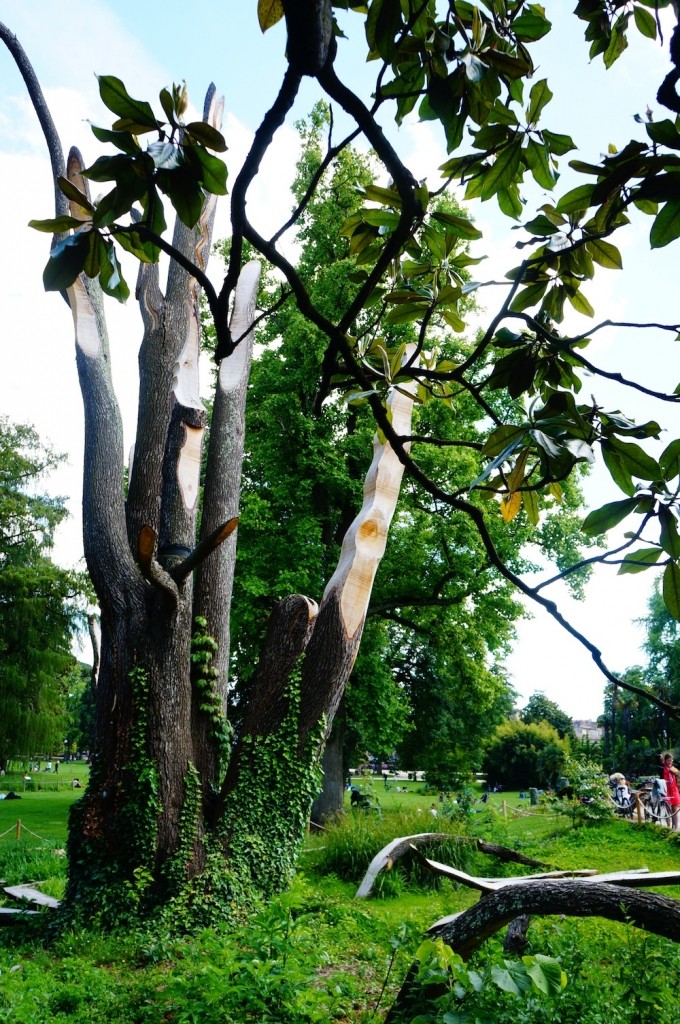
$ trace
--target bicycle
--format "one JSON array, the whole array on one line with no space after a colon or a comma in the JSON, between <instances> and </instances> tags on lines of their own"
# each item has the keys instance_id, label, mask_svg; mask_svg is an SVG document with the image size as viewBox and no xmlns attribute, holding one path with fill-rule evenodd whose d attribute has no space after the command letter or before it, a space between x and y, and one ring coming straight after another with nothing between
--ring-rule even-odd
<instances>
[{"instance_id":1,"label":"bicycle","mask_svg":"<svg viewBox=\"0 0 680 1024\"><path fill-rule=\"evenodd\" d=\"M672 827L672 810L666 799L666 786L664 780L658 778L652 780L651 786L640 793L646 820L654 821L664 827Z\"/></svg>"}]
</instances>

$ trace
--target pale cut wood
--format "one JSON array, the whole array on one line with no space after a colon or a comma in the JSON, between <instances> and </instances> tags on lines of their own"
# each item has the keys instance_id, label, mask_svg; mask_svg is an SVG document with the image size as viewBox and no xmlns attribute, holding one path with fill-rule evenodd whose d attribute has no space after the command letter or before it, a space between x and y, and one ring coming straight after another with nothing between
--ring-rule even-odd
<instances>
[{"instance_id":1,"label":"pale cut wood","mask_svg":"<svg viewBox=\"0 0 680 1024\"><path fill-rule=\"evenodd\" d=\"M60 901L43 893L31 885L19 885L17 886L4 886L4 892L12 898L55 909L60 905Z\"/></svg>"},{"instance_id":2,"label":"pale cut wood","mask_svg":"<svg viewBox=\"0 0 680 1024\"><path fill-rule=\"evenodd\" d=\"M200 479L202 441L204 431L204 427L194 427L185 423L185 441L180 451L177 468L177 477L179 489L186 508L192 510L195 506L198 498Z\"/></svg>"},{"instance_id":3,"label":"pale cut wood","mask_svg":"<svg viewBox=\"0 0 680 1024\"><path fill-rule=\"evenodd\" d=\"M353 638L363 625L377 568L384 553L388 532L399 494L404 467L389 444L376 433L373 448L373 459L364 483L364 500L360 511L345 535L337 568L326 588L323 599L327 601L335 592L339 597L341 617L348 638ZM393 390L388 402L393 427L397 435L410 435L411 429L413 399L418 383L414 380L401 387ZM408 362L415 350L415 345L408 345L403 359ZM405 451L410 450L410 444L404 444Z\"/></svg>"},{"instance_id":4,"label":"pale cut wood","mask_svg":"<svg viewBox=\"0 0 680 1024\"><path fill-rule=\"evenodd\" d=\"M411 849L415 849L415 843L431 843L445 840L447 836L443 833L421 833L395 839L378 852L370 863L365 875L356 893L354 898L366 898L370 893L376 878L381 871Z\"/></svg>"}]
</instances>

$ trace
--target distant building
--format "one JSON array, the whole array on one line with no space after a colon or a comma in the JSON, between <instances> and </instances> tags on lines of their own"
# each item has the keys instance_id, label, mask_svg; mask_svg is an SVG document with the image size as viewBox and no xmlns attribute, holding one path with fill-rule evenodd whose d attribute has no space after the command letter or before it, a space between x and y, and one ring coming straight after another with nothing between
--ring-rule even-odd
<instances>
[{"instance_id":1,"label":"distant building","mask_svg":"<svg viewBox=\"0 0 680 1024\"><path fill-rule=\"evenodd\" d=\"M580 741L586 739L591 742L598 742L603 738L604 732L603 728L599 726L593 720L574 720L573 723L574 732L576 739Z\"/></svg>"}]
</instances>

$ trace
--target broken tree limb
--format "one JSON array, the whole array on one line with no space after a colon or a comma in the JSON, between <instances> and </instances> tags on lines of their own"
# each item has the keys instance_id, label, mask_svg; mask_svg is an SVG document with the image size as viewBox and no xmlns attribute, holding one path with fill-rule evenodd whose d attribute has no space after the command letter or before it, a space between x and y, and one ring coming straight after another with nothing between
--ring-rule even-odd
<instances>
[{"instance_id":1,"label":"broken tree limb","mask_svg":"<svg viewBox=\"0 0 680 1024\"><path fill-rule=\"evenodd\" d=\"M175 606L179 603L179 592L177 584L171 575L163 569L154 556L157 539L155 531L148 525L142 527L139 534L137 546L137 553L138 563L143 576L156 587L165 592Z\"/></svg>"},{"instance_id":2,"label":"broken tree limb","mask_svg":"<svg viewBox=\"0 0 680 1024\"><path fill-rule=\"evenodd\" d=\"M233 517L224 523L198 544L187 558L171 569L170 575L178 584L184 579L214 551L225 540L231 535L238 525L238 517Z\"/></svg>"},{"instance_id":3,"label":"broken tree limb","mask_svg":"<svg viewBox=\"0 0 680 1024\"><path fill-rule=\"evenodd\" d=\"M503 927L522 915L596 917L633 925L676 942L680 941L680 902L658 894L629 891L622 892L620 885L582 878L584 879L533 880L517 885L510 885L486 894L473 906L467 910L439 921L428 930L428 937L441 940L465 960L469 959L485 941ZM412 999L418 968L414 964L409 970L399 993L383 1024L395 1024L403 1019Z\"/></svg>"},{"instance_id":4,"label":"broken tree limb","mask_svg":"<svg viewBox=\"0 0 680 1024\"><path fill-rule=\"evenodd\" d=\"M376 878L381 871L408 852L415 852L427 868L434 870L430 865L438 863L425 859L415 845L417 841L421 845L445 841L469 844L474 844L480 852L496 857L505 862L515 862L534 867L549 867L545 863L526 856L510 848L465 836L455 836L445 833L424 833L395 839L381 850L373 859L356 894L356 898L364 898L369 895ZM445 865L440 865L447 871L452 870Z\"/></svg>"},{"instance_id":5,"label":"broken tree limb","mask_svg":"<svg viewBox=\"0 0 680 1024\"><path fill-rule=\"evenodd\" d=\"M60 905L60 901L43 893L32 885L18 885L16 886L7 886L3 887L3 891L13 899L53 909L55 909Z\"/></svg>"},{"instance_id":6,"label":"broken tree limb","mask_svg":"<svg viewBox=\"0 0 680 1024\"><path fill-rule=\"evenodd\" d=\"M416 850L417 842L424 845L447 840L448 836L444 833L421 833L395 839L381 850L371 861L364 877L356 893L354 898L366 898L370 893L377 876L384 868L391 867L394 862L399 859L406 853Z\"/></svg>"},{"instance_id":7,"label":"broken tree limb","mask_svg":"<svg viewBox=\"0 0 680 1024\"><path fill-rule=\"evenodd\" d=\"M488 938L521 914L537 915L596 916L633 925L675 941L680 941L680 902L655 893L646 893L630 890L623 893L620 884L584 879L535 879L515 885L505 886L494 892L487 893L472 907L453 918L441 920L427 932L430 937L439 938L467 960Z\"/></svg>"}]
</instances>

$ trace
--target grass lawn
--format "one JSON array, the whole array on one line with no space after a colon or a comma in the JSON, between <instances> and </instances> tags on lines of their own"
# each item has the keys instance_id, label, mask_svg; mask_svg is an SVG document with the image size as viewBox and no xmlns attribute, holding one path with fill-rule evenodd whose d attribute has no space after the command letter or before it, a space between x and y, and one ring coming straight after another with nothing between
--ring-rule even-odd
<instances>
[{"instance_id":1,"label":"grass lawn","mask_svg":"<svg viewBox=\"0 0 680 1024\"><path fill-rule=\"evenodd\" d=\"M380 777L371 780L372 795L380 800L380 813L349 810L338 828L308 836L292 891L274 900L237 932L206 930L194 936L173 937L165 927L108 935L70 930L46 948L38 935L0 928L0 1024L160 1024L169 1020L175 1024L299 1024L380 1024L430 924L477 902L478 893L445 880L424 885L395 866L374 898L356 901L355 892L371 857L393 837L445 827L445 817L433 821L427 810L436 799L419 783L399 782L386 790ZM557 958L569 981L562 995L525 994L522 998L488 986L460 1017L457 1005L420 1019L436 1022L467 1019L512 1024L654 1024L661 1016L673 1019L680 967L680 947L612 922L549 917L532 921L528 954ZM475 804L458 834L506 845L559 868L680 870L680 838L652 824L639 825L613 818L601 824L575 829L568 817L531 808L517 793L492 794L487 804ZM54 852L65 844L67 808L80 792L64 788L23 793L21 802L0 801L0 831L11 830L0 842L0 876L10 883L38 881L46 893L59 897L65 876L65 859ZM475 875L520 874L529 870L475 852L469 843L461 866ZM498 938L489 940L471 964L482 976L502 967L504 955ZM46 842L12 836L17 817ZM334 846L345 859L327 865ZM680 899L679 887L660 891Z\"/></svg>"}]
</instances>

